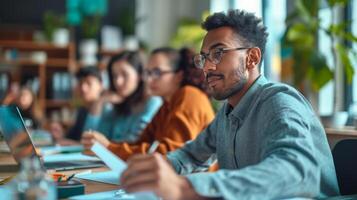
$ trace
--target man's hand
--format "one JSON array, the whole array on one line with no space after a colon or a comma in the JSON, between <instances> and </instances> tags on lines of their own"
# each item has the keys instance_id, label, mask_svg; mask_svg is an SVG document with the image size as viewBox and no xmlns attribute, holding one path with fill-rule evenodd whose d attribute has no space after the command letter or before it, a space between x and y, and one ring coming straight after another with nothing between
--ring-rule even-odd
<instances>
[{"instance_id":1,"label":"man's hand","mask_svg":"<svg viewBox=\"0 0 357 200\"><path fill-rule=\"evenodd\" d=\"M104 95L103 93L102 97L105 102L108 102L114 104L118 104L123 102L125 98L124 98L118 94L114 92L110 91L106 91L108 92L104 92Z\"/></svg>"},{"instance_id":2,"label":"man's hand","mask_svg":"<svg viewBox=\"0 0 357 200\"><path fill-rule=\"evenodd\" d=\"M168 162L159 154L156 153L151 155L135 155L129 159L127 163L128 165L127 169L122 173L120 182L122 187L128 192L151 191L155 192L156 194L164 199L176 200L177 199L198 199L202 198L195 192L193 188L189 182L185 177L177 175L174 170Z\"/></svg>"},{"instance_id":3,"label":"man's hand","mask_svg":"<svg viewBox=\"0 0 357 200\"><path fill-rule=\"evenodd\" d=\"M101 144L105 147L108 147L110 143L110 141L102 134L98 132L94 131L85 131L83 134L81 139L81 143L84 147L86 151L90 150L94 143L97 142Z\"/></svg>"},{"instance_id":4,"label":"man's hand","mask_svg":"<svg viewBox=\"0 0 357 200\"><path fill-rule=\"evenodd\" d=\"M107 91L103 92L98 100L92 103L89 109L89 112L93 115L100 115L102 112L104 104L109 103L114 104L118 104L124 101L124 98L118 95L118 94L111 91Z\"/></svg>"}]
</instances>

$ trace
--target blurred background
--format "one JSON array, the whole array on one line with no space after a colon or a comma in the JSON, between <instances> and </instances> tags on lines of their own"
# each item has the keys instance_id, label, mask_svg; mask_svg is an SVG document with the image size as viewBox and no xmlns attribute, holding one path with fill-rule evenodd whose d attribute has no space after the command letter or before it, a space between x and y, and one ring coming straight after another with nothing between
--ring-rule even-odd
<instances>
[{"instance_id":1,"label":"blurred background","mask_svg":"<svg viewBox=\"0 0 357 200\"><path fill-rule=\"evenodd\" d=\"M108 85L105 72L108 59L124 49L139 49L146 53L155 48L168 45L177 48L185 46L195 49L198 53L205 31L200 29L200 24L206 16L214 12L225 11L229 9L244 9L261 17L268 28L269 36L263 68L264 75L274 81L285 82L299 89L311 102L316 112L321 116L348 115L347 124L352 125L357 115L357 79L355 73L357 61L357 0L245 0L73 0L1 0L0 5L0 98L3 104L11 103L12 94L17 94L24 85L33 92L36 106L36 112L44 122L51 120L70 125L74 118L73 110L80 105L74 89L76 85L74 74L80 67L96 65L103 71L104 83Z\"/></svg>"}]
</instances>

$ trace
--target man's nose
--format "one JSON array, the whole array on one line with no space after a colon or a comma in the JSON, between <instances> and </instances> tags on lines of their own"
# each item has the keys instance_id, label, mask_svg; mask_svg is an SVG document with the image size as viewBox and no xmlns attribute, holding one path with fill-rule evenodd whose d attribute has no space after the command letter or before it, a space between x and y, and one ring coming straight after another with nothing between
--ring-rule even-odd
<instances>
[{"instance_id":1,"label":"man's nose","mask_svg":"<svg viewBox=\"0 0 357 200\"><path fill-rule=\"evenodd\" d=\"M205 60L203 67L203 72L206 74L210 71L216 70L216 65L212 63L212 62L207 59L208 60Z\"/></svg>"}]
</instances>

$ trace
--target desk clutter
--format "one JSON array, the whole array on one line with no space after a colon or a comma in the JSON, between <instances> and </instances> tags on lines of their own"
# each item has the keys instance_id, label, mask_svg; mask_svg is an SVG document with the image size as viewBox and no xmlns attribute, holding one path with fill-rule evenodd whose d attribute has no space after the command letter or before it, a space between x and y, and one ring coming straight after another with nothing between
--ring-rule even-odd
<instances>
[{"instance_id":1,"label":"desk clutter","mask_svg":"<svg viewBox=\"0 0 357 200\"><path fill-rule=\"evenodd\" d=\"M58 198L66 198L77 195L83 195L85 191L85 185L82 183L76 180L71 180L67 181L63 181L57 182L57 190Z\"/></svg>"},{"instance_id":2,"label":"desk clutter","mask_svg":"<svg viewBox=\"0 0 357 200\"><path fill-rule=\"evenodd\" d=\"M95 153L97 157L87 156L80 153L84 148L80 146L69 146L65 147L59 146L37 148L37 152L43 156L41 161L48 162L68 161L72 159L77 160L102 160L110 170L106 171L92 172L92 169L80 170L75 173L60 171L49 170L45 171L39 159L31 158L24 158L21 162L21 171L15 176L4 176L0 177L0 194L8 193L9 199L50 199L48 200L65 198L74 199L142 199L149 200L160 199L152 192L145 192L129 194L122 190L116 190L89 194L85 194L86 186L82 180L91 181L100 184L109 184L119 188L119 182L120 176L123 171L127 167L126 163L112 153L99 143L95 143L91 150Z\"/></svg>"},{"instance_id":3,"label":"desk clutter","mask_svg":"<svg viewBox=\"0 0 357 200\"><path fill-rule=\"evenodd\" d=\"M21 169L19 173L8 183L3 187L11 194L8 199L24 199L49 200L53 200L57 199L57 188L55 183L46 173L41 167L41 164L38 159L30 158L32 157L28 157L21 160Z\"/></svg>"}]
</instances>

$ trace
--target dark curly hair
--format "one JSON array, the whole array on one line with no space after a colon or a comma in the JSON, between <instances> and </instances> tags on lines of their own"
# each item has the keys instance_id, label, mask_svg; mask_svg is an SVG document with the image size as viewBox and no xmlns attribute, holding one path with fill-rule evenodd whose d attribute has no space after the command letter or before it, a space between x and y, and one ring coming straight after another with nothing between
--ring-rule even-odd
<instances>
[{"instance_id":1,"label":"dark curly hair","mask_svg":"<svg viewBox=\"0 0 357 200\"><path fill-rule=\"evenodd\" d=\"M238 41L242 42L246 46L254 47L258 47L261 51L262 57L263 58L268 35L267 31L267 27L264 26L261 19L256 17L253 13L249 13L245 11L241 10L230 10L226 13L222 12L215 13L212 15L208 16L202 24L202 28L208 31L222 27L231 27L236 34Z\"/></svg>"},{"instance_id":2,"label":"dark curly hair","mask_svg":"<svg viewBox=\"0 0 357 200\"><path fill-rule=\"evenodd\" d=\"M142 77L144 67L143 65L143 61L139 52L133 51L124 51L116 55L111 58L108 64L108 73L110 85L110 90L112 91L116 91L114 84L113 77L113 67L115 63L121 61L125 61L130 64L133 68L137 72L140 79L137 89L128 97L121 103L119 104L115 104L114 107L117 113L117 114L124 115L129 114L132 112L132 108L136 105L144 101L147 98L144 82L141 77Z\"/></svg>"},{"instance_id":3,"label":"dark curly hair","mask_svg":"<svg viewBox=\"0 0 357 200\"><path fill-rule=\"evenodd\" d=\"M102 81L102 79L100 71L98 68L99 67L93 66L85 66L87 67L83 67L78 70L75 75L78 81L79 80L80 80L89 76L92 76L96 78L100 81Z\"/></svg>"}]
</instances>

